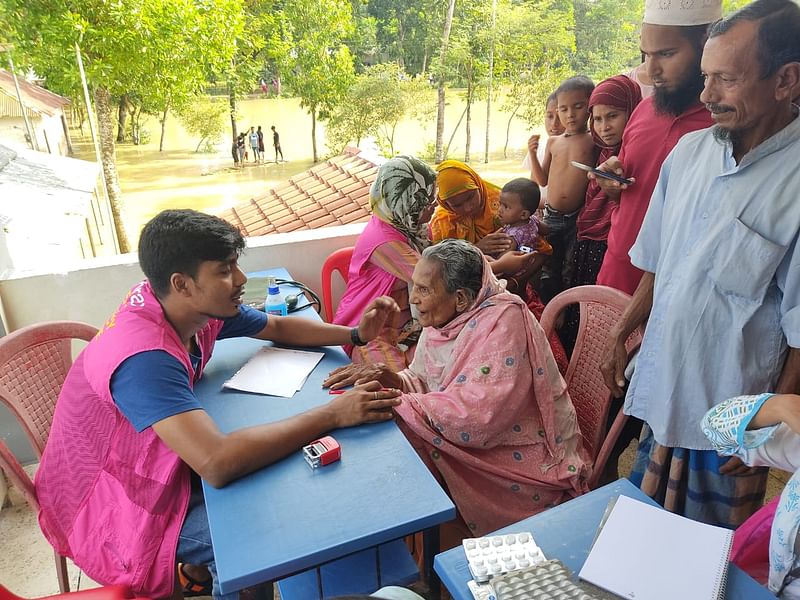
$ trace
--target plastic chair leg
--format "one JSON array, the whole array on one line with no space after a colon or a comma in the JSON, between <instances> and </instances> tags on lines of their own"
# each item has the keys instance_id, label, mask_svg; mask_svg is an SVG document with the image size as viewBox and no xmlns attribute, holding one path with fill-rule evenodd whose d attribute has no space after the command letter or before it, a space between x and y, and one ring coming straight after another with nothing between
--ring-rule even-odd
<instances>
[{"instance_id":1,"label":"plastic chair leg","mask_svg":"<svg viewBox=\"0 0 800 600\"><path fill-rule=\"evenodd\" d=\"M70 591L69 574L68 574L66 558L54 551L57 576L61 593L67 593Z\"/></svg>"}]
</instances>

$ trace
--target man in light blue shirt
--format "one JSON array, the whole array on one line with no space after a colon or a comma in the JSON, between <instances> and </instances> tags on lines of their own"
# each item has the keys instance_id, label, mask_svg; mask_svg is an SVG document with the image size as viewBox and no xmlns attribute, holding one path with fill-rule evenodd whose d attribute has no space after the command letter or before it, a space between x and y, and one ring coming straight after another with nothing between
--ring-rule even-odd
<instances>
[{"instance_id":1,"label":"man in light blue shirt","mask_svg":"<svg viewBox=\"0 0 800 600\"><path fill-rule=\"evenodd\" d=\"M793 393L800 391L800 250L797 245L800 228L800 120L792 99L800 88L800 8L790 0L759 0L711 27L701 63L706 82L701 98L714 117L715 127L685 135L664 162L644 223L630 255L633 264L646 272L627 311L613 333L603 370L610 388L618 394L623 386L624 340L639 325L647 321L646 332L623 410L646 421L633 476L644 490L671 510L703 521L735 527L761 505L767 473L744 468L738 459L718 458L700 428L701 419L709 408L731 396L771 391Z\"/></svg>"}]
</instances>

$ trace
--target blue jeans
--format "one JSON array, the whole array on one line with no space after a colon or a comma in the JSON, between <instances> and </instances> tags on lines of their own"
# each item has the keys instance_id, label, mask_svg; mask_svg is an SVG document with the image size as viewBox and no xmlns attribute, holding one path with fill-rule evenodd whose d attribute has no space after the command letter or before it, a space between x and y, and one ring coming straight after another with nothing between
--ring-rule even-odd
<instances>
[{"instance_id":1,"label":"blue jeans","mask_svg":"<svg viewBox=\"0 0 800 600\"><path fill-rule=\"evenodd\" d=\"M197 565L207 565L213 579L212 594L215 600L238 600L239 592L224 594L220 592L207 515L202 488L199 482L193 481L192 490L187 513L179 537L177 552L177 558L179 562Z\"/></svg>"}]
</instances>

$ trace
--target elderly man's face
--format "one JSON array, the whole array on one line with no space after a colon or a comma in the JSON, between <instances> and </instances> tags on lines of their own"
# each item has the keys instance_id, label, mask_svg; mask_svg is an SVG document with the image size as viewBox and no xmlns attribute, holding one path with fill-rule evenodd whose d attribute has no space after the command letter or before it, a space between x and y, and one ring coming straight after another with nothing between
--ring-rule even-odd
<instances>
[{"instance_id":1,"label":"elderly man's face","mask_svg":"<svg viewBox=\"0 0 800 600\"><path fill-rule=\"evenodd\" d=\"M460 297L464 293L457 290L454 294L447 293L441 274L441 269L438 262L423 258L417 264L412 275L413 287L410 296L410 303L417 307L419 314L419 322L424 327L440 327L445 325L462 311Z\"/></svg>"},{"instance_id":2,"label":"elderly man's face","mask_svg":"<svg viewBox=\"0 0 800 600\"><path fill-rule=\"evenodd\" d=\"M708 40L703 53L701 66L705 79L705 86L700 99L705 103L718 126L732 135L735 139L749 148L761 141L758 137L757 129L764 118L772 114L779 103L775 96L777 74L764 80L761 75L761 67L757 58L758 44L757 40L758 26L755 22L741 21L723 34Z\"/></svg>"}]
</instances>

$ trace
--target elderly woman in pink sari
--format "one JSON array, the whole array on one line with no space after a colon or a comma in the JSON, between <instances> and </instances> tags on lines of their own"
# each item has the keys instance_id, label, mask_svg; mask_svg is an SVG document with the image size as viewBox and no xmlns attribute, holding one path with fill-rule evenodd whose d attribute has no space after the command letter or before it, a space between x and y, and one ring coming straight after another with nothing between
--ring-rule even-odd
<instances>
[{"instance_id":1,"label":"elderly woman in pink sari","mask_svg":"<svg viewBox=\"0 0 800 600\"><path fill-rule=\"evenodd\" d=\"M423 331L410 367L395 373L385 365L351 365L332 372L325 384L337 388L366 379L379 379L384 386L402 389L401 403L396 409L398 424L428 466L448 490L469 530L478 536L541 511L587 491L586 482L590 469L572 404L544 333L522 300L502 289L480 251L462 240L446 240L425 250L414 271L410 302L417 307Z\"/></svg>"},{"instance_id":2,"label":"elderly woman in pink sari","mask_svg":"<svg viewBox=\"0 0 800 600\"><path fill-rule=\"evenodd\" d=\"M422 328L413 318L408 299L411 275L423 249L429 244L426 225L433 212L435 200L435 172L423 162L411 156L398 156L383 164L370 190L370 204L373 215L356 243L350 265L348 284L332 322L355 327L367 305L378 296L389 295L397 302L401 310L386 325L380 335L363 347L345 346L354 363L382 362L397 370L405 368L413 356L414 346Z\"/></svg>"}]
</instances>

